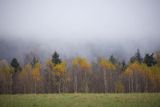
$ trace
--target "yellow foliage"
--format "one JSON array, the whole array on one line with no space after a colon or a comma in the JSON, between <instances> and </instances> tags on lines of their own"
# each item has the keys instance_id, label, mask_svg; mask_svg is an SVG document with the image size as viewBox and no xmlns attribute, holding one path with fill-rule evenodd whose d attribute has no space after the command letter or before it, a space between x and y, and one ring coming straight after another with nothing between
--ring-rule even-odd
<instances>
[{"instance_id":1,"label":"yellow foliage","mask_svg":"<svg viewBox=\"0 0 160 107\"><path fill-rule=\"evenodd\" d=\"M35 80L38 81L40 80L40 77L41 65L40 63L36 63L34 68L32 70L32 75Z\"/></svg>"},{"instance_id":2,"label":"yellow foliage","mask_svg":"<svg viewBox=\"0 0 160 107\"><path fill-rule=\"evenodd\" d=\"M67 65L66 67L66 62L61 62L63 63L57 64L54 66L55 75L58 76L63 76L66 71Z\"/></svg>"},{"instance_id":3,"label":"yellow foliage","mask_svg":"<svg viewBox=\"0 0 160 107\"><path fill-rule=\"evenodd\" d=\"M54 65L51 60L47 60L47 65L52 72L54 68Z\"/></svg>"},{"instance_id":4,"label":"yellow foliage","mask_svg":"<svg viewBox=\"0 0 160 107\"><path fill-rule=\"evenodd\" d=\"M10 66L6 60L0 60L0 80L4 80L9 81L7 80L11 79L11 76L14 71L12 67Z\"/></svg>"},{"instance_id":5,"label":"yellow foliage","mask_svg":"<svg viewBox=\"0 0 160 107\"><path fill-rule=\"evenodd\" d=\"M148 76L150 80L154 83L156 82L157 83L160 85L160 67L157 65L158 66L154 66L150 68L150 72L148 72Z\"/></svg>"},{"instance_id":6,"label":"yellow foliage","mask_svg":"<svg viewBox=\"0 0 160 107\"><path fill-rule=\"evenodd\" d=\"M21 80L23 80L32 70L32 68L30 64L28 64L24 66L22 70L19 74L20 81Z\"/></svg>"},{"instance_id":7,"label":"yellow foliage","mask_svg":"<svg viewBox=\"0 0 160 107\"><path fill-rule=\"evenodd\" d=\"M128 76L134 75L133 74L133 72L131 68L130 70L129 66L125 71L124 74Z\"/></svg>"},{"instance_id":8,"label":"yellow foliage","mask_svg":"<svg viewBox=\"0 0 160 107\"><path fill-rule=\"evenodd\" d=\"M72 64L73 66L78 68L78 67L84 71L85 71L85 72L90 70L91 69L91 65L87 59L86 58L78 57L74 59L73 58Z\"/></svg>"},{"instance_id":9,"label":"yellow foliage","mask_svg":"<svg viewBox=\"0 0 160 107\"><path fill-rule=\"evenodd\" d=\"M151 81L154 86L155 87L159 87L160 83L160 69L159 65L154 65L156 66L149 67L145 64L141 64L137 62L133 62L135 63L130 64L126 70L125 70L124 74L128 76L133 76L133 73L138 73L138 75L144 76L149 80Z\"/></svg>"},{"instance_id":10,"label":"yellow foliage","mask_svg":"<svg viewBox=\"0 0 160 107\"><path fill-rule=\"evenodd\" d=\"M156 52L155 59L156 57L157 65L160 66L160 52Z\"/></svg>"},{"instance_id":11,"label":"yellow foliage","mask_svg":"<svg viewBox=\"0 0 160 107\"><path fill-rule=\"evenodd\" d=\"M116 69L115 65L111 63L111 62L104 58L101 58L99 61L100 66L105 69L111 70L115 70Z\"/></svg>"},{"instance_id":12,"label":"yellow foliage","mask_svg":"<svg viewBox=\"0 0 160 107\"><path fill-rule=\"evenodd\" d=\"M124 74L129 76L133 75L133 72L135 72L139 73L143 75L147 75L149 69L146 64L141 64L135 61L134 63L131 63L125 71Z\"/></svg>"},{"instance_id":13,"label":"yellow foliage","mask_svg":"<svg viewBox=\"0 0 160 107\"><path fill-rule=\"evenodd\" d=\"M13 73L13 68L8 64L6 60L0 60L0 71L1 73L5 73L8 74Z\"/></svg>"}]
</instances>

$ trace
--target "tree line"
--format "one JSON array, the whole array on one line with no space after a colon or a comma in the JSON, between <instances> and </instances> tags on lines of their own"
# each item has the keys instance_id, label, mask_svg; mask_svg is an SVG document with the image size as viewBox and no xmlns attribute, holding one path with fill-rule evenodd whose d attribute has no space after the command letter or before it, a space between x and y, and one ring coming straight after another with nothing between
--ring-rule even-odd
<instances>
[{"instance_id":1,"label":"tree line","mask_svg":"<svg viewBox=\"0 0 160 107\"><path fill-rule=\"evenodd\" d=\"M35 55L31 55L26 57L25 63L22 67L16 58L13 58L10 63L5 60L0 60L0 93L5 94L12 93L10 94L23 93L76 93L80 92L101 93L115 93L146 92L160 92L160 52L156 52L151 54L146 54L143 59L138 49L134 56L129 59L131 60L127 63L124 61L120 61L112 55L108 59L104 57L98 57L97 60L91 61L84 57L78 56L74 58L67 60L62 60L57 52L53 52L52 58L47 60L46 63L40 63L39 58Z\"/></svg>"}]
</instances>

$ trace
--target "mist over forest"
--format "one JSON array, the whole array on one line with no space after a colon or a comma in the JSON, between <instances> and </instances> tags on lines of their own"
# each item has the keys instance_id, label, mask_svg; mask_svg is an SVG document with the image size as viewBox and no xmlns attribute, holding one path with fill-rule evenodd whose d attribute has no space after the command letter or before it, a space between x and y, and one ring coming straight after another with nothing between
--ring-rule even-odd
<instances>
[{"instance_id":1,"label":"mist over forest","mask_svg":"<svg viewBox=\"0 0 160 107\"><path fill-rule=\"evenodd\" d=\"M34 40L30 38L12 37L7 36L5 37L1 37L0 42L0 59L6 59L10 62L13 57L17 58L22 62L23 62L25 55L32 53L38 55L41 61L44 62L44 61L52 56L53 52L58 51L63 59L67 59L76 57L77 56L82 56L87 57L90 61L94 60L99 57L105 57L109 58L112 54L113 55L118 59L121 61L123 60L127 61L131 58L130 57L134 55L137 50L138 49L139 49L143 57L147 53L152 53L156 52L160 50L160 46L159 39L151 40L155 38L153 38L148 40L145 38L138 42L135 42L132 38L132 40L125 41L123 40L115 43L113 39L113 41L104 40L100 40L90 41L92 40L85 41L85 37L82 41L75 40L77 41L70 41L58 40L53 39L45 41L46 40L39 41L38 38Z\"/></svg>"},{"instance_id":2,"label":"mist over forest","mask_svg":"<svg viewBox=\"0 0 160 107\"><path fill-rule=\"evenodd\" d=\"M112 54L119 59L128 61L131 56L133 56L137 49L139 49L143 57L145 53L150 53L155 52L160 50L160 29L160 11L160 4L159 0L134 0L130 1L124 0L118 1L102 0L98 1L94 0L71 1L73 0L66 1L62 0L58 1L47 0L45 3L43 0L25 0L21 1L17 0L0 0L0 59L5 59L10 60L14 57L16 57L21 61L23 61L24 55L33 52L39 56L42 61L48 58L52 55L54 51L58 51L62 58L71 58L77 56L84 56L91 60L95 59L97 57L101 56L108 57Z\"/></svg>"}]
</instances>

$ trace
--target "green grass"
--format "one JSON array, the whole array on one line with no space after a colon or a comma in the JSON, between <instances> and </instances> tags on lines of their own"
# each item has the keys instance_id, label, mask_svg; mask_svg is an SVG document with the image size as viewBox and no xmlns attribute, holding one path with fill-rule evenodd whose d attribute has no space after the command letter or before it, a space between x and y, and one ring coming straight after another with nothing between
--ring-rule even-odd
<instances>
[{"instance_id":1,"label":"green grass","mask_svg":"<svg viewBox=\"0 0 160 107\"><path fill-rule=\"evenodd\" d=\"M84 94L78 93L80 94L36 94L38 95L32 94L28 94L22 95L24 94L10 95L0 95L0 107L160 107L160 93L140 93L122 94Z\"/></svg>"}]
</instances>

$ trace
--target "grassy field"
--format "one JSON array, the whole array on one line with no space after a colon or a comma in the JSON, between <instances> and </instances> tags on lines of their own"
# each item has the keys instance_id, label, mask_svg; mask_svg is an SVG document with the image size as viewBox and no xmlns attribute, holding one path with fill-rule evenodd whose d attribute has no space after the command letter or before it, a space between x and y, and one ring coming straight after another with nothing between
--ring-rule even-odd
<instances>
[{"instance_id":1,"label":"grassy field","mask_svg":"<svg viewBox=\"0 0 160 107\"><path fill-rule=\"evenodd\" d=\"M160 93L144 93L140 94L136 93L131 93L133 94L36 94L38 95L32 94L27 94L23 95L19 94L15 95L0 95L0 107L160 107Z\"/></svg>"}]
</instances>

